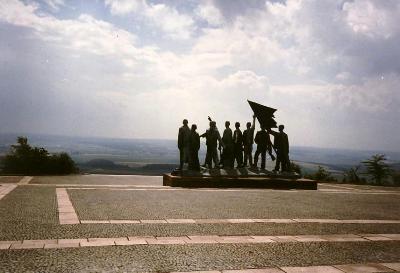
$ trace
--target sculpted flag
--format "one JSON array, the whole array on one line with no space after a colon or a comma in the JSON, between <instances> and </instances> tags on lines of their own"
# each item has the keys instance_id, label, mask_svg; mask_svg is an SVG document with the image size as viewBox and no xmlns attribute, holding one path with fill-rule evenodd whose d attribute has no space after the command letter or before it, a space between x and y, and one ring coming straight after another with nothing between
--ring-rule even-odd
<instances>
[{"instance_id":1,"label":"sculpted flag","mask_svg":"<svg viewBox=\"0 0 400 273\"><path fill-rule=\"evenodd\" d=\"M277 109L272 108L253 102L248 100L248 102L259 122L262 127L263 125L266 129L269 128L277 128L277 124L275 120L274 119L274 113Z\"/></svg>"}]
</instances>

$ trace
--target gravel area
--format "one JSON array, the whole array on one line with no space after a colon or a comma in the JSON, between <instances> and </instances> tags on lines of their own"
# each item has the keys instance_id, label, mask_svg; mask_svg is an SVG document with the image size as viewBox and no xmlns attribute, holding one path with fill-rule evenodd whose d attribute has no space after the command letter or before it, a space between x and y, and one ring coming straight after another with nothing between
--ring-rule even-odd
<instances>
[{"instance_id":1,"label":"gravel area","mask_svg":"<svg viewBox=\"0 0 400 273\"><path fill-rule=\"evenodd\" d=\"M86 184L111 185L155 185L162 186L162 176L151 176L129 175L69 175L67 176L37 176L32 179L30 184Z\"/></svg>"},{"instance_id":2,"label":"gravel area","mask_svg":"<svg viewBox=\"0 0 400 273\"><path fill-rule=\"evenodd\" d=\"M399 219L399 200L389 195L381 196L359 195L335 195L334 199L325 199L333 195L304 192L291 193L279 192L197 192L181 191L177 192L141 191L72 190L68 190L72 201L81 219L144 219L189 218L314 218L371 219ZM370 233L400 233L400 224L329 224L307 223L286 224L268 223L214 224L95 224L59 225L55 189L54 187L23 186L15 189L0 201L0 240L41 239L68 238L136 236L141 235L170 236L215 234L222 235L276 235ZM312 203L312 200L317 200L318 205Z\"/></svg>"},{"instance_id":3,"label":"gravel area","mask_svg":"<svg viewBox=\"0 0 400 273\"><path fill-rule=\"evenodd\" d=\"M81 220L140 219L189 218L195 219L204 218L311 218L356 219L400 219L400 196L392 195L331 194L309 191L304 192L298 191L294 192L270 191L241 192L213 191L158 191L152 190L146 191L72 190L67 190Z\"/></svg>"},{"instance_id":4,"label":"gravel area","mask_svg":"<svg viewBox=\"0 0 400 273\"><path fill-rule=\"evenodd\" d=\"M55 188L46 188L24 187L17 187L2 199L0 201L0 225L2 230L9 228L15 225L19 226L26 224L54 224L58 223L57 207L55 191Z\"/></svg>"},{"instance_id":5,"label":"gravel area","mask_svg":"<svg viewBox=\"0 0 400 273\"><path fill-rule=\"evenodd\" d=\"M127 246L93 247L77 249L45 250L30 250L0 251L0 272L107 272L154 272L233 269L258 268L273 266L300 266L361 263L374 262L398 262L400 258L400 242L371 243L367 242L358 242L356 243L289 243L250 245L246 244L234 245L204 245L182 246L177 245L151 246Z\"/></svg>"}]
</instances>

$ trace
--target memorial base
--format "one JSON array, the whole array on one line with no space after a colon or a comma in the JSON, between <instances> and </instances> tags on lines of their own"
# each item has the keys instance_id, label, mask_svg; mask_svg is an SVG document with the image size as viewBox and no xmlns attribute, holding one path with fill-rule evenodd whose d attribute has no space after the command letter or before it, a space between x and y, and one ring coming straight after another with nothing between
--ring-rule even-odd
<instances>
[{"instance_id":1,"label":"memorial base","mask_svg":"<svg viewBox=\"0 0 400 273\"><path fill-rule=\"evenodd\" d=\"M251 174L239 171L237 175L221 174L220 171L216 174L211 171L206 173L202 172L197 172L183 171L185 172L174 171L172 174L163 174L163 186L197 188L256 188L279 189L294 189L317 190L317 181L301 178L296 174L283 174L263 173Z\"/></svg>"}]
</instances>

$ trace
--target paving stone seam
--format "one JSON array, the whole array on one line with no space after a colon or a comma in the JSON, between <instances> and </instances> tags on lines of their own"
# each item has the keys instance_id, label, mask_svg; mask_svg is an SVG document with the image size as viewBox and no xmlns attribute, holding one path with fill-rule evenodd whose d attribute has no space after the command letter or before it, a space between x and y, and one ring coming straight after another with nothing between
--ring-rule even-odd
<instances>
[{"instance_id":1,"label":"paving stone seam","mask_svg":"<svg viewBox=\"0 0 400 273\"><path fill-rule=\"evenodd\" d=\"M66 248L72 247L107 246L138 245L180 245L203 244L249 244L272 243L289 243L320 242L332 243L333 242L357 242L400 241L400 234L330 234L328 235L297 235L289 236L285 235L281 236L261 236L257 235L237 236L207 235L181 236L175 237L139 236L135 236L112 238L86 238L64 239L25 240L21 241L0 241L0 250L29 249Z\"/></svg>"},{"instance_id":2,"label":"paving stone seam","mask_svg":"<svg viewBox=\"0 0 400 273\"><path fill-rule=\"evenodd\" d=\"M68 224L79 224L80 222L77 214L73 206L66 189L64 188L57 188L56 191L57 201L58 209L57 207L59 218L59 222L61 225Z\"/></svg>"},{"instance_id":3,"label":"paving stone seam","mask_svg":"<svg viewBox=\"0 0 400 273\"><path fill-rule=\"evenodd\" d=\"M231 224L254 223L280 223L291 224L300 223L312 223L335 224L400 224L400 220L379 220L357 219L344 220L334 219L302 219L298 218L292 219L258 219L254 218L244 219L194 219L187 218L183 219L128 219L94 220L80 220L80 224L213 224L217 223L224 224Z\"/></svg>"}]
</instances>

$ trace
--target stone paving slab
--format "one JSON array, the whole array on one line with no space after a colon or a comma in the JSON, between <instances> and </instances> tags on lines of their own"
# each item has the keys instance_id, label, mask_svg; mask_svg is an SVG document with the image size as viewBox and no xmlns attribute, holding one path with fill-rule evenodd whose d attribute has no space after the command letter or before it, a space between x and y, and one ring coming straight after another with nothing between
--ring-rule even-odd
<instances>
[{"instance_id":1,"label":"stone paving slab","mask_svg":"<svg viewBox=\"0 0 400 273\"><path fill-rule=\"evenodd\" d=\"M347 273L364 273L383 272L392 272L393 270L381 264L356 264L352 265L340 265L334 266L337 268Z\"/></svg>"},{"instance_id":2,"label":"stone paving slab","mask_svg":"<svg viewBox=\"0 0 400 273\"><path fill-rule=\"evenodd\" d=\"M18 183L18 184L23 185L29 184L29 182L34 178L30 176L24 176Z\"/></svg>"},{"instance_id":3,"label":"stone paving slab","mask_svg":"<svg viewBox=\"0 0 400 273\"><path fill-rule=\"evenodd\" d=\"M17 185L13 184L2 184L0 188L0 201L3 198L17 187Z\"/></svg>"},{"instance_id":4,"label":"stone paving slab","mask_svg":"<svg viewBox=\"0 0 400 273\"><path fill-rule=\"evenodd\" d=\"M397 268L398 263L388 263L374 264L370 263L368 264L360 264L330 265L313 266L297 267L286 267L264 268L254 269L256 268L248 269L223 270L197 271L172 271L168 273L363 273L386 272L395 272L392 268Z\"/></svg>"},{"instance_id":5,"label":"stone paving slab","mask_svg":"<svg viewBox=\"0 0 400 273\"><path fill-rule=\"evenodd\" d=\"M400 224L400 220L349 220L327 219L256 219L251 219L149 219L127 220L80 220L80 224L100 224L98 223L107 224L196 224L204 224L227 223L232 224L255 223L284 223L288 224L303 223L344 224ZM72 208L63 208L61 212L59 208L59 213L64 213L64 218L68 218L75 210Z\"/></svg>"},{"instance_id":6,"label":"stone paving slab","mask_svg":"<svg viewBox=\"0 0 400 273\"><path fill-rule=\"evenodd\" d=\"M5 250L10 248L11 244L9 243L0 243L0 250Z\"/></svg>"},{"instance_id":7,"label":"stone paving slab","mask_svg":"<svg viewBox=\"0 0 400 273\"><path fill-rule=\"evenodd\" d=\"M282 267L283 272L290 273L342 273L344 272L332 266L310 266L308 267Z\"/></svg>"},{"instance_id":8,"label":"stone paving slab","mask_svg":"<svg viewBox=\"0 0 400 273\"><path fill-rule=\"evenodd\" d=\"M109 223L112 224L139 224L142 222L139 220L110 220Z\"/></svg>"},{"instance_id":9,"label":"stone paving slab","mask_svg":"<svg viewBox=\"0 0 400 273\"><path fill-rule=\"evenodd\" d=\"M230 270L222 270L222 273L281 273L285 272L280 269L276 268L265 268L263 269L248 269Z\"/></svg>"},{"instance_id":10,"label":"stone paving slab","mask_svg":"<svg viewBox=\"0 0 400 273\"><path fill-rule=\"evenodd\" d=\"M277 237L273 236L250 236L255 242L266 243L272 243L277 242L279 241Z\"/></svg>"},{"instance_id":11,"label":"stone paving slab","mask_svg":"<svg viewBox=\"0 0 400 273\"><path fill-rule=\"evenodd\" d=\"M5 245L2 249L21 249L42 248L46 245L49 245L53 248L57 248L58 244L60 249L67 245L74 244L81 247L94 246L127 245L141 244L156 245L167 245L184 244L188 245L193 244L248 244L271 243L281 243L294 242L298 243L313 242L355 242L354 237L361 239L364 241L370 241L361 236L343 234L345 235L311 235L289 236L222 236L220 235L210 236L141 236L137 237L133 236L129 237L107 238L92 238L70 239L66 239L24 240L22 243L18 242L0 241L0 245ZM400 237L394 235L397 234L388 234L388 236L382 234L381 236L389 239L384 241L400 241ZM12 246L7 247L10 243Z\"/></svg>"},{"instance_id":12,"label":"stone paving slab","mask_svg":"<svg viewBox=\"0 0 400 273\"><path fill-rule=\"evenodd\" d=\"M57 243L59 244L46 244L44 245L44 249L51 249L68 248L76 248L80 246L79 243L61 243L63 244Z\"/></svg>"},{"instance_id":13,"label":"stone paving slab","mask_svg":"<svg viewBox=\"0 0 400 273\"><path fill-rule=\"evenodd\" d=\"M393 270L400 271L400 262L398 263L383 263L381 264Z\"/></svg>"},{"instance_id":14,"label":"stone paving slab","mask_svg":"<svg viewBox=\"0 0 400 273\"><path fill-rule=\"evenodd\" d=\"M381 236L389 238L393 240L400 240L400 234L379 234L379 236Z\"/></svg>"},{"instance_id":15,"label":"stone paving slab","mask_svg":"<svg viewBox=\"0 0 400 273\"><path fill-rule=\"evenodd\" d=\"M59 219L60 224L79 224L80 222L73 206L70 200L67 192L65 188L57 188L56 191L58 207L58 211Z\"/></svg>"},{"instance_id":16,"label":"stone paving slab","mask_svg":"<svg viewBox=\"0 0 400 273\"><path fill-rule=\"evenodd\" d=\"M146 224L160 224L169 223L165 220L140 220L141 223Z\"/></svg>"}]
</instances>

